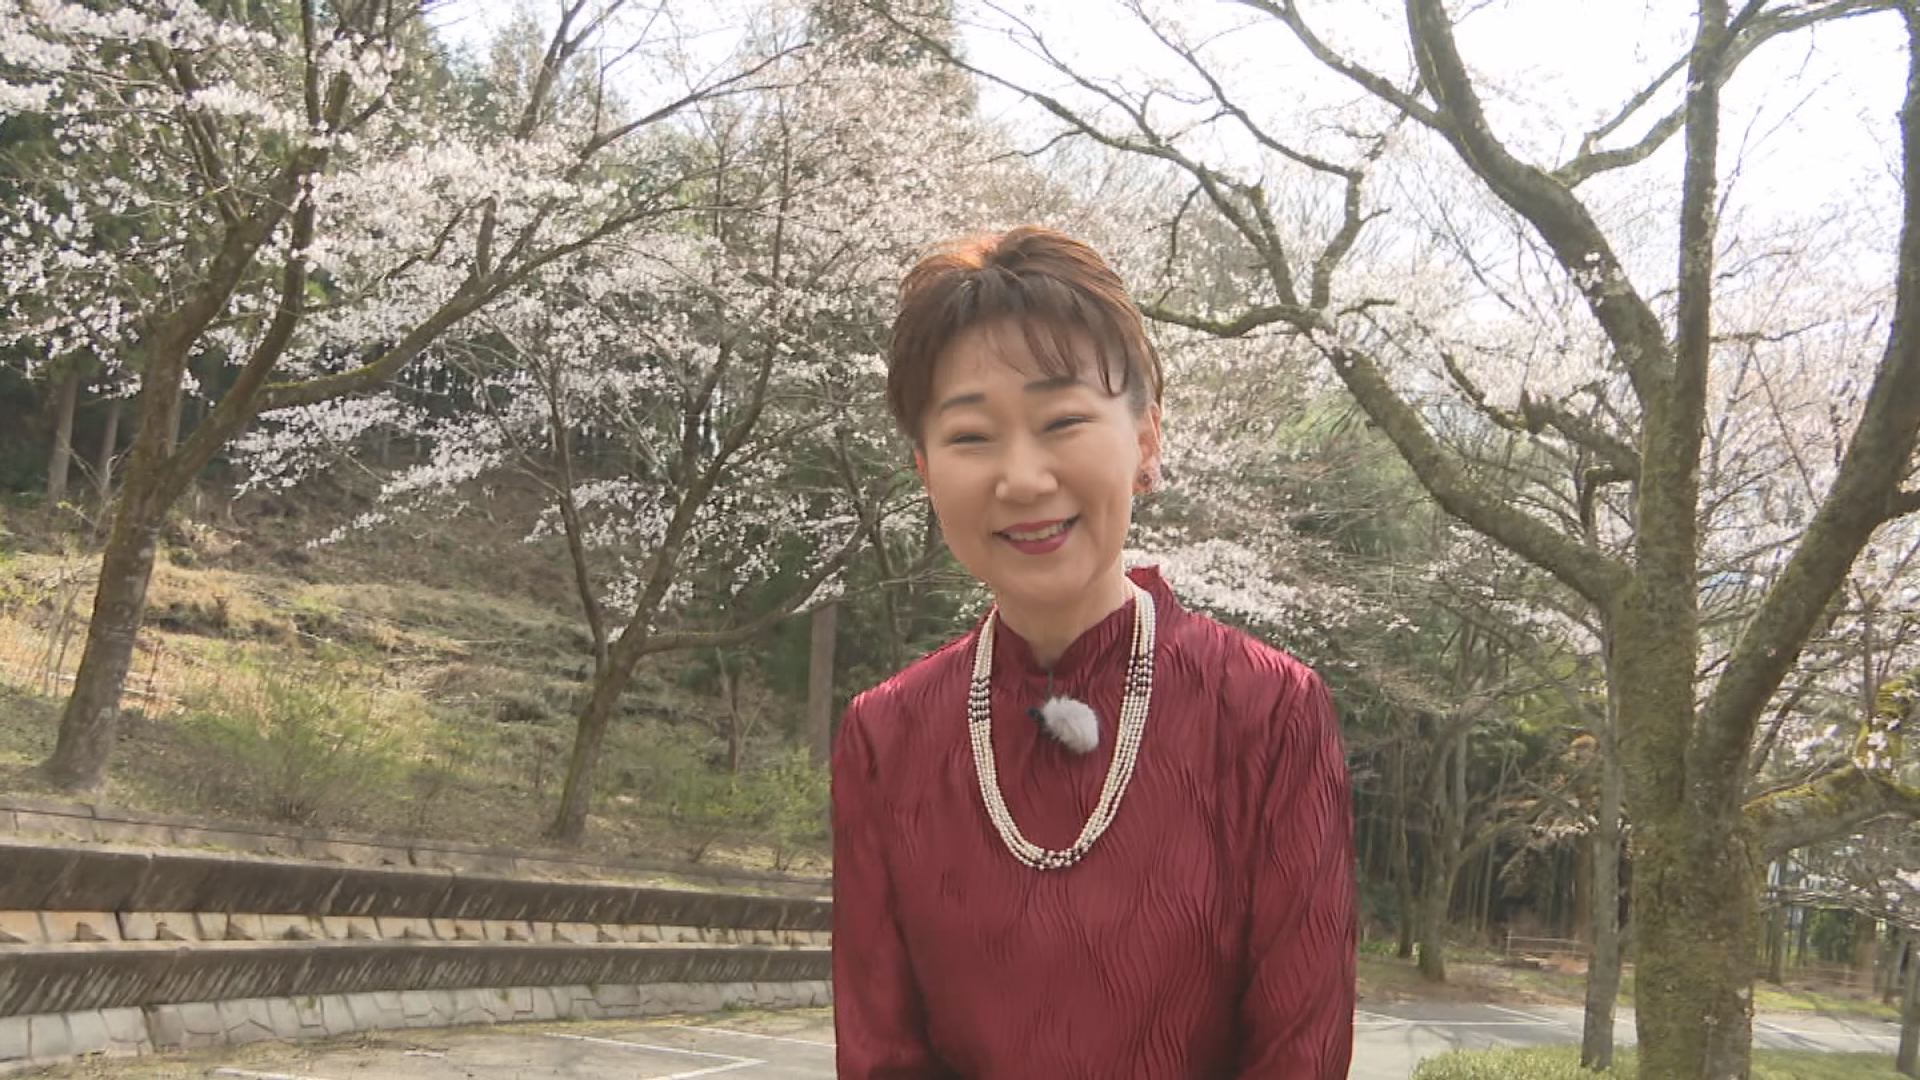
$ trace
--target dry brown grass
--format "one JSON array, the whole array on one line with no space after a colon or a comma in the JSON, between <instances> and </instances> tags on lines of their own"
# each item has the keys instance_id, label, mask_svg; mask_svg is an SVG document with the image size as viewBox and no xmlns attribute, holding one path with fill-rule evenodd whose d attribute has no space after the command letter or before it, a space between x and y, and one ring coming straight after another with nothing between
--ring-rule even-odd
<instances>
[{"instance_id":1,"label":"dry brown grass","mask_svg":"<svg viewBox=\"0 0 1920 1080\"><path fill-rule=\"evenodd\" d=\"M393 767L375 788L322 812L312 824L379 833L537 848L557 801L574 714L591 666L585 633L569 612L488 586L538 578L546 570L501 572L504 565L546 562L551 555L513 545L485 560L465 550L467 582L455 588L405 577L407 563L383 567L385 577L358 578L370 567L368 550L324 551L294 561L209 529L179 526L158 563L150 593L151 618L139 637L114 771L99 801L135 809L254 819L269 805L206 734L211 714L229 731L260 712L262 673L306 673L349 682L380 729ZM51 750L59 706L79 661L97 561L49 533L0 551L0 790L55 796L32 772ZM652 794L648 770L662 739L711 741L697 719L720 705L677 690L670 666L641 671L628 698L631 717L609 735L587 848L601 854L672 860L696 846L680 835ZM706 862L766 869L775 861L772 846L743 838L708 848ZM795 869L821 871L824 856L803 855Z\"/></svg>"}]
</instances>

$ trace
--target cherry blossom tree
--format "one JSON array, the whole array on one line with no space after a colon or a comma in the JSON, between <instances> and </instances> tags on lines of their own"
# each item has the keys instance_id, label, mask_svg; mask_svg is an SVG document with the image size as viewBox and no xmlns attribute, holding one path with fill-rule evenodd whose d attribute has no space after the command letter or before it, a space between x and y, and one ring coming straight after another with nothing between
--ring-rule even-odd
<instances>
[{"instance_id":1,"label":"cherry blossom tree","mask_svg":"<svg viewBox=\"0 0 1920 1080\"><path fill-rule=\"evenodd\" d=\"M1400 31L1360 36L1322 5L1244 0L1232 25L1187 25L1143 1L1122 4L1168 61L1153 77L1120 82L997 4L970 9L1027 51L1025 72L946 57L1051 114L1065 133L1144 157L1187 179L1197 205L1230 225L1227 251L1170 247L1169 259L1232 260L1258 290L1256 301L1218 308L1203 294L1174 292L1152 309L1158 319L1227 338L1278 329L1317 353L1446 511L1547 572L1590 605L1602 624L1634 833L1642 1068L1666 1077L1747 1075L1758 861L1785 797L1749 805L1745 775L1757 729L1860 552L1886 524L1920 508L1911 475L1920 408L1920 229L1919 15L1908 5L1862 0L1702 2L1690 26L1658 25L1643 81L1612 106L1587 101L1573 113L1538 104L1461 38L1465 20L1497 18L1502 9L1405 0ZM1729 89L1735 74L1773 40L1861 16L1904 27L1910 73L1891 184L1846 192L1873 220L1835 270L1871 315L1833 318L1820 336L1822 363L1859 389L1837 417L1846 439L1800 519L1770 541L1774 567L1738 624L1708 625L1703 573L1716 555L1703 536L1708 434L1743 347L1776 347L1800 331L1764 303L1766 247L1794 215L1741 198L1742 142L1723 154L1723 133L1773 113ZM1433 234L1395 228L1390 212L1414 207L1436 168L1445 170L1516 227L1509 282L1555 302L1507 306L1505 283L1482 281ZM1447 438L1464 423L1498 423L1583 466L1572 482L1521 496ZM1863 768L1843 767L1815 783L1823 813L1794 819L1840 835L1881 814L1915 812L1913 792ZM1322 73L1291 96L1250 81L1249 44L1270 74L1276 49ZM1398 269L1421 260L1452 269L1410 282ZM897 25L913 26L911 4L875 3ZM1706 668L1709 638L1724 643L1724 658ZM1492 328L1513 348L1483 349ZM1811 284L1825 267L1789 271Z\"/></svg>"},{"instance_id":2,"label":"cherry blossom tree","mask_svg":"<svg viewBox=\"0 0 1920 1080\"><path fill-rule=\"evenodd\" d=\"M670 229L641 231L557 261L436 345L428 359L460 373L462 402L421 427L396 398L327 402L270 416L271 429L245 444L257 483L286 483L327 462L326 449L377 424L408 424L429 446L427 461L392 476L367 522L451 501L505 468L536 478L548 497L529 534L564 538L594 654L594 681L578 720L567 783L550 836L576 842L587 827L599 751L638 661L661 652L733 645L764 634L777 620L840 591L847 562L860 550L901 551L897 538L923 531L917 488L881 405L884 339L900 277L934 235L963 233L990 215L989 193L1016 190L1000 146L927 86L952 77L937 64L867 61L859 42L839 38L767 68L779 87L698 106L676 151L698 171L685 187L703 211Z\"/></svg>"},{"instance_id":3,"label":"cherry blossom tree","mask_svg":"<svg viewBox=\"0 0 1920 1080\"><path fill-rule=\"evenodd\" d=\"M86 648L46 774L66 788L97 787L108 770L123 682L142 617L162 519L198 472L259 414L377 391L455 325L517 289L544 267L685 208L672 142L655 134L691 104L747 89L770 59L677 90L663 77L653 102L627 106L610 90L606 72L590 73L598 91L562 109L555 92L622 23L620 1L565 0L523 85L495 87L494 116L462 108L416 61L425 41L417 4L396 0L296 4L283 25L252 7L226 18L189 3L132 3L104 14L65 0L9 0L0 7L0 111L50 126L59 157L41 164L99 181L78 187L45 170L0 207L9 299L0 319L8 343L29 342L49 358L89 346L138 378L137 429L103 557ZM210 408L190 430L180 428L183 399L217 369ZM639 36L615 52L630 57L667 44ZM100 161L128 162L132 175L116 180Z\"/></svg>"}]
</instances>

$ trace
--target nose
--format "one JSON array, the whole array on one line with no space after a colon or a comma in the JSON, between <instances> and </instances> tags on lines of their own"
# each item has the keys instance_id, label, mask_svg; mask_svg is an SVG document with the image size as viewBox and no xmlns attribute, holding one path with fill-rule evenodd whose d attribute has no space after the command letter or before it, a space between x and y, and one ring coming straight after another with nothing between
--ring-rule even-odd
<instances>
[{"instance_id":1,"label":"nose","mask_svg":"<svg viewBox=\"0 0 1920 1080\"><path fill-rule=\"evenodd\" d=\"M1032 439L1014 438L1009 441L1002 458L1002 466L996 486L996 497L1003 501L1013 503L1027 503L1051 494L1059 489L1050 455Z\"/></svg>"}]
</instances>

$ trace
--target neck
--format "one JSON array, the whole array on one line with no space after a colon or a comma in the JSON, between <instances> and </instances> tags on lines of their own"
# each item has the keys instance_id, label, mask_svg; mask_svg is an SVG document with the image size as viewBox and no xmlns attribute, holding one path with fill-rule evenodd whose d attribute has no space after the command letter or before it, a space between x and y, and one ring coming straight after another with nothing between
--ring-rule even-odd
<instances>
[{"instance_id":1,"label":"neck","mask_svg":"<svg viewBox=\"0 0 1920 1080\"><path fill-rule=\"evenodd\" d=\"M1022 607L1008 604L998 598L1001 620L1027 643L1036 662L1049 669L1076 639L1127 602L1130 595L1129 582L1120 563L1116 562L1111 573L1105 576L1077 602L1069 605Z\"/></svg>"}]
</instances>

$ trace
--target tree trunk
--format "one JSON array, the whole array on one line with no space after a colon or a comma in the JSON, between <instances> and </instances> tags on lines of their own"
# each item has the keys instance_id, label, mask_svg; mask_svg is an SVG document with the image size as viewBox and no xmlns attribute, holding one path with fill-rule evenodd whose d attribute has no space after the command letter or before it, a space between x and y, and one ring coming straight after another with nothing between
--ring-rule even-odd
<instances>
[{"instance_id":1,"label":"tree trunk","mask_svg":"<svg viewBox=\"0 0 1920 1080\"><path fill-rule=\"evenodd\" d=\"M609 634L604 611L594 581L584 538L584 528L577 500L576 481L571 442L571 424L563 407L564 395L558 370L554 368L548 375L549 430L553 456L561 477L554 499L560 511L577 593L589 628L596 680L603 677L609 665ZM383 443L382 454L384 465L385 447Z\"/></svg>"},{"instance_id":2,"label":"tree trunk","mask_svg":"<svg viewBox=\"0 0 1920 1080\"><path fill-rule=\"evenodd\" d=\"M1601 774L1593 840L1590 907L1592 946L1587 976L1581 1059L1582 1066L1598 1072L1612 1066L1616 1007L1621 977L1622 955L1619 917L1621 836L1620 820L1624 794L1625 778L1616 737L1617 727L1609 705L1598 745Z\"/></svg>"},{"instance_id":3,"label":"tree trunk","mask_svg":"<svg viewBox=\"0 0 1920 1080\"><path fill-rule=\"evenodd\" d=\"M1890 1004L1899 991L1896 976L1904 940L1903 934L1896 924L1889 923L1888 931L1879 945L1875 971L1874 996L1883 1002Z\"/></svg>"},{"instance_id":4,"label":"tree trunk","mask_svg":"<svg viewBox=\"0 0 1920 1080\"><path fill-rule=\"evenodd\" d=\"M1480 908L1477 926L1482 938L1486 938L1490 925L1491 899L1495 882L1495 873L1497 864L1496 853L1493 847L1489 846L1483 857L1483 873L1481 885Z\"/></svg>"},{"instance_id":5,"label":"tree trunk","mask_svg":"<svg viewBox=\"0 0 1920 1080\"><path fill-rule=\"evenodd\" d=\"M583 838L592 797L595 769L606 734L616 713L620 696L631 680L632 664L615 662L596 678L591 695L578 720L566 779L557 815L547 832L548 838L568 845L577 844Z\"/></svg>"},{"instance_id":6,"label":"tree trunk","mask_svg":"<svg viewBox=\"0 0 1920 1080\"><path fill-rule=\"evenodd\" d=\"M1752 959L1758 918L1754 872L1749 849L1724 814L1702 814L1690 807L1673 819L1650 823L1636 817L1635 863L1636 1017L1643 1075L1718 1080L1744 1080L1750 1071Z\"/></svg>"},{"instance_id":7,"label":"tree trunk","mask_svg":"<svg viewBox=\"0 0 1920 1080\"><path fill-rule=\"evenodd\" d=\"M1403 746L1397 746L1392 750L1390 770L1392 821L1391 845L1392 873L1396 890L1398 925L1397 957L1403 961L1414 956L1415 926L1418 917L1409 838L1409 801L1406 791L1405 751Z\"/></svg>"},{"instance_id":8,"label":"tree trunk","mask_svg":"<svg viewBox=\"0 0 1920 1080\"><path fill-rule=\"evenodd\" d=\"M746 733L745 722L740 705L740 688L743 670L739 665L729 669L726 663L725 649L716 650L727 710L728 771L730 776L738 776L741 770Z\"/></svg>"},{"instance_id":9,"label":"tree trunk","mask_svg":"<svg viewBox=\"0 0 1920 1080\"><path fill-rule=\"evenodd\" d=\"M1904 995L1901 1014L1901 1031L1896 1060L1896 1069L1901 1075L1920 1078L1920 955L1916 955L1916 937L1910 932L1905 935L1907 942L1904 952Z\"/></svg>"},{"instance_id":10,"label":"tree trunk","mask_svg":"<svg viewBox=\"0 0 1920 1080\"><path fill-rule=\"evenodd\" d=\"M823 766L830 759L834 682L836 633L838 603L828 602L817 607L811 615L810 653L807 707L808 740L814 762Z\"/></svg>"},{"instance_id":11,"label":"tree trunk","mask_svg":"<svg viewBox=\"0 0 1920 1080\"><path fill-rule=\"evenodd\" d=\"M1442 756L1432 785L1433 827L1429 829L1424 892L1420 899L1419 972L1432 982L1445 982L1445 938L1453 890L1462 860L1466 795L1465 791L1469 728L1462 726L1460 733L1441 749Z\"/></svg>"},{"instance_id":12,"label":"tree trunk","mask_svg":"<svg viewBox=\"0 0 1920 1080\"><path fill-rule=\"evenodd\" d=\"M80 375L77 367L68 371L57 387L55 433L49 461L47 488L47 505L55 507L66 499L72 453L72 433L80 383Z\"/></svg>"},{"instance_id":13,"label":"tree trunk","mask_svg":"<svg viewBox=\"0 0 1920 1080\"><path fill-rule=\"evenodd\" d=\"M1783 903L1777 903L1766 915L1767 948L1766 953L1767 968L1765 978L1775 986L1783 985L1788 939L1789 908Z\"/></svg>"},{"instance_id":14,"label":"tree trunk","mask_svg":"<svg viewBox=\"0 0 1920 1080\"><path fill-rule=\"evenodd\" d=\"M1418 970L1426 980L1443 983L1446 979L1445 936L1453 875L1447 873L1440 853L1429 851L1427 863L1426 883L1418 902Z\"/></svg>"},{"instance_id":15,"label":"tree trunk","mask_svg":"<svg viewBox=\"0 0 1920 1080\"><path fill-rule=\"evenodd\" d=\"M1872 986L1879 934L1879 925L1876 919L1855 912L1855 929L1852 955L1853 981L1856 986L1867 987Z\"/></svg>"},{"instance_id":16,"label":"tree trunk","mask_svg":"<svg viewBox=\"0 0 1920 1080\"><path fill-rule=\"evenodd\" d=\"M1572 887L1570 895L1570 927L1566 938L1593 944L1595 912L1594 905L1597 882L1594 873L1596 854L1596 844L1593 836L1588 835L1572 846Z\"/></svg>"},{"instance_id":17,"label":"tree trunk","mask_svg":"<svg viewBox=\"0 0 1920 1080\"><path fill-rule=\"evenodd\" d=\"M55 752L42 769L49 780L63 790L86 791L97 789L105 779L115 741L120 698L144 615L146 595L155 561L159 534L167 507L152 478L135 469L129 477L115 514L103 558L83 655L61 720Z\"/></svg>"},{"instance_id":18,"label":"tree trunk","mask_svg":"<svg viewBox=\"0 0 1920 1080\"><path fill-rule=\"evenodd\" d=\"M95 469L96 485L100 505L103 509L111 502L113 465L117 450L119 421L123 404L122 398L116 396L109 399L106 419L103 425L103 433Z\"/></svg>"}]
</instances>

